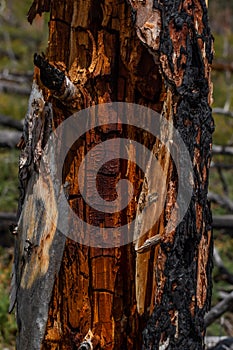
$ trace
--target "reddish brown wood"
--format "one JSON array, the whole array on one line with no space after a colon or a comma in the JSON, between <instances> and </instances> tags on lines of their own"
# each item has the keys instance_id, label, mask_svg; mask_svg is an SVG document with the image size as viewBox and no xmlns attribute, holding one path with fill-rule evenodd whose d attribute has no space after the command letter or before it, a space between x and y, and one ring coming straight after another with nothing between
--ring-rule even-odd
<instances>
[{"instance_id":1,"label":"reddish brown wood","mask_svg":"<svg viewBox=\"0 0 233 350\"><path fill-rule=\"evenodd\" d=\"M154 63L153 58L137 37L131 17L130 7L123 1L114 2L104 1L102 8L93 1L85 2L78 4L74 1L51 3L50 34L48 52L49 62L65 62L71 82L75 80L80 68L88 68L91 73L90 77L83 75L82 79L87 80L83 90L88 102L83 104L81 108L94 104L112 101L124 101L141 103L160 111L162 104L160 96L162 82L158 67ZM126 247L107 249L88 248L67 240L60 273L56 282L50 308L48 323L43 345L43 349L54 349L59 342L62 349L71 349L74 343L78 347L90 329L94 335L93 343L98 343L102 349L139 349L142 329L145 323L139 318L136 306L135 285L135 253L132 245ZM134 217L136 210L136 201L130 204L127 215L116 214L111 217L107 215L101 215L91 208L86 207L79 196L78 188L73 170L78 169L84 153L88 152L93 146L108 136L108 131L103 128L87 134L80 149L69 155L70 159L65 166L65 181L71 182L70 197L70 206L83 215L88 215L92 218L91 223L97 224L101 222L105 226L122 224ZM126 176L135 185L137 198L141 188L142 174L136 170L135 164L131 163L125 165L119 161L115 162L114 167L106 168L106 174L101 174L99 178L99 184L105 184L100 190L105 199L114 195L117 178ZM54 107L55 123L59 123L59 116L62 112L60 105L56 107L57 101L50 97ZM133 136L134 130L124 131L119 124L118 136L126 132L129 137ZM93 49L97 51L97 58L93 57L95 53ZM112 171L112 176L107 175ZM95 184L89 183L89 187Z\"/></svg>"}]
</instances>

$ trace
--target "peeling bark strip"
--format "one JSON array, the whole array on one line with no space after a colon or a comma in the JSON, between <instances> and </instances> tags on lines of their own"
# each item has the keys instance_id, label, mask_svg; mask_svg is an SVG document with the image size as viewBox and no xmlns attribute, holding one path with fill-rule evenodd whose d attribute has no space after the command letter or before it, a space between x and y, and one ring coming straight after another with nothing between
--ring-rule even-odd
<instances>
[{"instance_id":1,"label":"peeling bark strip","mask_svg":"<svg viewBox=\"0 0 233 350\"><path fill-rule=\"evenodd\" d=\"M34 0L32 5L28 13L27 17L30 24L32 24L33 21L37 14L41 16L43 12L49 12L50 8L50 0Z\"/></svg>"},{"instance_id":2,"label":"peeling bark strip","mask_svg":"<svg viewBox=\"0 0 233 350\"><path fill-rule=\"evenodd\" d=\"M38 344L42 344L46 325L46 320L54 282L57 272L58 274L65 242L65 237L56 231L57 214L57 204L55 199L53 182L56 181L55 170L45 165L41 176L41 168L39 174L40 162L44 146L45 146L52 128L52 113L51 104L47 103L44 99L43 93L36 81L36 76L35 76L29 101L28 111L25 120L23 135L21 145L21 152L19 164L20 196L18 210L18 224L15 229L16 241L15 245L14 266L11 287L10 306L9 311L11 312L16 302L16 312L19 329L19 335L17 341L17 349L38 349ZM49 205L54 210L50 212L50 218L47 214ZM56 166L56 162L54 162L54 169ZM30 338L28 335L30 329Z\"/></svg>"},{"instance_id":3,"label":"peeling bark strip","mask_svg":"<svg viewBox=\"0 0 233 350\"><path fill-rule=\"evenodd\" d=\"M211 284L211 251L212 247L211 216L207 200L207 195L213 124L210 107L212 89L210 81L210 66L212 58L212 39L208 25L207 10L204 0L157 0L104 1L64 0L52 1L34 0L28 15L29 22L44 11L50 11L48 57L35 55L35 80L30 101L24 131L19 173L21 188L19 207L11 309L17 301L17 319L19 328L17 350L40 350L102 349L106 350L193 349L204 349L204 314L209 308ZM117 159L104 165L97 178L89 181L88 186L97 186L102 197L108 200L114 199L117 182L122 178L129 179L133 185L135 198L123 212L107 215L95 210L86 204L80 194L77 178L77 172L84 157L95 145L114 137L127 137L143 144L153 151L167 176L167 196L164 209L154 227L134 245L130 244L119 248L104 249L87 247L62 236L56 231L57 210L52 189L56 164L55 159L51 175L45 164L45 177L37 178L41 155L50 131L73 113L89 106L112 101L125 101L144 105L160 113L175 125L189 150L194 169L195 184L192 199L185 217L178 227L167 235L165 229L175 205L178 188L177 172L166 147L150 135L129 126L122 125L120 119L117 127L102 126L86 133L70 149L63 168L64 184L68 184L67 197L70 205L80 218L94 225L104 227L117 227L131 222L146 200L147 184L141 171L133 162ZM46 216L46 205L53 205L53 226ZM169 130L161 130L172 142L172 135ZM43 203L40 196L42 190L48 200ZM131 147L128 151L133 156L135 150ZM143 219L138 226L139 231L143 224Z\"/></svg>"}]
</instances>

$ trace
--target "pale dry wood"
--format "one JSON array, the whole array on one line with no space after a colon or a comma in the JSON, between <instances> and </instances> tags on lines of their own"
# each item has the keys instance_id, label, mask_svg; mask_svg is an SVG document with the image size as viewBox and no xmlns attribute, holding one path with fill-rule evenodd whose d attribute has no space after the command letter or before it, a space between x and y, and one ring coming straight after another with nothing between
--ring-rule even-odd
<instances>
[{"instance_id":1,"label":"pale dry wood","mask_svg":"<svg viewBox=\"0 0 233 350\"><path fill-rule=\"evenodd\" d=\"M135 227L135 238L137 239L134 250L139 251L146 243L146 247L151 240L156 242L158 237L158 232L156 232L157 226L153 227L156 222L158 223L155 217L158 212L163 207L165 198L163 196L166 190L166 181L159 182L155 176L157 169L153 168L152 156L148 164L142 189L139 199L137 211L137 215ZM137 254L136 259L136 270L135 277L136 291L137 309L140 315L145 312L145 306L146 290L148 275L150 252L146 249L144 254L144 248L142 248L142 254ZM159 153L157 150L158 144L154 146L153 153L157 152L158 160L162 166L164 174L169 174L169 169L171 160L170 158L170 154L165 148L160 148ZM168 120L172 120L172 111L171 107L172 103L172 94L170 90L168 90L166 100L163 107L163 115ZM168 130L164 128L161 132L164 138L165 139L172 140L172 130ZM149 203L149 197L155 193L163 194L153 203ZM149 210L145 211L141 211L149 205ZM160 232L162 231L162 225L161 223ZM159 234L163 237L164 232ZM155 302L152 298L152 305ZM151 192L148 192L148 187ZM151 304L151 310L153 307ZM148 232L148 227L150 228Z\"/></svg>"},{"instance_id":2,"label":"pale dry wood","mask_svg":"<svg viewBox=\"0 0 233 350\"><path fill-rule=\"evenodd\" d=\"M41 347L37 345L42 343L48 315L48 309L56 274L58 273L65 241L65 236L58 232L56 227L58 216L55 194L56 178L56 162L47 164L44 157L43 170L39 173L39 165L42 154L42 146L46 141L52 126L49 122L51 119L51 110L45 102L42 91L34 80L34 82L29 101L27 114L25 120L25 126L23 135L25 141L24 146L21 151L20 159L19 172L21 195L19 202L21 206L18 214L19 218L15 235L15 251L13 273L11 287L9 312L12 311L17 301L17 321L23 326L19 330L17 341L17 349L31 349ZM24 329L30 329L30 339ZM59 194L60 188L56 188Z\"/></svg>"},{"instance_id":3,"label":"pale dry wood","mask_svg":"<svg viewBox=\"0 0 233 350\"><path fill-rule=\"evenodd\" d=\"M211 348L221 341L227 339L227 336L206 336L205 339L205 343L207 347L207 349L211 349L214 350ZM226 348L225 350L227 350Z\"/></svg>"}]
</instances>

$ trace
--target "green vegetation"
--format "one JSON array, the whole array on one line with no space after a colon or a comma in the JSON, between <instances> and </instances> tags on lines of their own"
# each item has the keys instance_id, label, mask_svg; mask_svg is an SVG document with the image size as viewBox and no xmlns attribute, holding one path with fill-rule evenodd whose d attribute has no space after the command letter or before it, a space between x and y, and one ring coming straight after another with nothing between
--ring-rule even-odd
<instances>
[{"instance_id":1,"label":"green vegetation","mask_svg":"<svg viewBox=\"0 0 233 350\"><path fill-rule=\"evenodd\" d=\"M46 48L47 34L45 28L46 25L44 19L42 22L38 19L36 24L32 26L27 22L26 15L32 3L32 0L27 0L20 3L15 0L10 1L2 0L0 10L0 20L1 28L0 33L1 49L0 53L1 57L0 62L0 70L7 69L10 71L27 72L33 69L33 53L40 50Z\"/></svg>"},{"instance_id":2,"label":"green vegetation","mask_svg":"<svg viewBox=\"0 0 233 350\"><path fill-rule=\"evenodd\" d=\"M21 3L15 0L10 1L4 0L0 4L0 39L1 43L0 58L0 72L21 73L26 73L31 72L31 78L33 73L33 57L34 53L44 51L47 45L47 32L46 28L47 24L46 15L43 19L38 18L32 26L28 23L26 18L27 12L33 1L27 0ZM0 149L0 165L1 169L0 176L0 211L15 211L17 207L18 191L18 181L17 177L18 167L18 152L14 150L12 151ZM26 96L2 92L0 95L0 113L19 120L23 119L27 110L28 96Z\"/></svg>"},{"instance_id":3,"label":"green vegetation","mask_svg":"<svg viewBox=\"0 0 233 350\"><path fill-rule=\"evenodd\" d=\"M16 212L17 208L18 194L18 151L14 150L10 151L6 150L2 150L0 154L0 162L1 166L0 179L0 211L10 211Z\"/></svg>"},{"instance_id":4,"label":"green vegetation","mask_svg":"<svg viewBox=\"0 0 233 350\"><path fill-rule=\"evenodd\" d=\"M27 110L28 101L28 97L26 96L13 95L8 93L1 93L0 95L0 99L1 113L5 115L10 116L15 119L19 120L23 119Z\"/></svg>"},{"instance_id":5,"label":"green vegetation","mask_svg":"<svg viewBox=\"0 0 233 350\"><path fill-rule=\"evenodd\" d=\"M16 326L14 315L8 315L9 299L9 282L11 273L13 252L12 248L8 249L4 249L0 246L0 278L1 282L0 287L0 342L0 350L2 350L7 347L9 350L14 348L16 332L17 331Z\"/></svg>"}]
</instances>

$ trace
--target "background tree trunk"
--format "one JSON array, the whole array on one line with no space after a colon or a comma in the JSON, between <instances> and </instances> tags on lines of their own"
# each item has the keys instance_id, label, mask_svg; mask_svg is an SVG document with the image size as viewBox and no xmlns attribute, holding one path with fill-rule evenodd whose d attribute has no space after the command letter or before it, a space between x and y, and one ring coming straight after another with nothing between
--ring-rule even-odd
<instances>
[{"instance_id":1,"label":"background tree trunk","mask_svg":"<svg viewBox=\"0 0 233 350\"><path fill-rule=\"evenodd\" d=\"M55 89L51 89L49 77L42 77L43 70L38 57L34 61L41 69L35 68L34 83L34 99L26 119L20 169L21 193L19 212L18 236L15 253L15 277L12 290L12 307L16 297L19 332L17 349L121 349L197 349L203 349L204 325L204 316L209 307L211 288L211 257L212 251L211 216L207 200L208 174L210 159L213 125L210 107L211 98L210 65L212 58L212 39L209 31L206 6L204 0L182 1L134 1L130 2L105 0L100 3L95 1L39 1L35 0L29 12L29 21L44 11L50 11L49 34L49 44L46 56L49 62L63 72L78 89L70 101L64 100L64 84ZM85 154L102 141L118 137L125 137L144 144L155 153L167 177L167 194L165 206L155 226L139 241L138 246L142 246L148 238L159 235L161 242L140 254L136 253L134 245L130 244L116 248L97 248L86 246L64 237L56 230L57 210L51 183L38 180L38 165L42 151L52 127L57 127L75 111L94 105L114 101L133 102L150 108L160 113L169 121L173 122L188 148L194 171L194 189L191 201L185 217L177 228L166 234L166 226L176 202L178 187L177 173L169 153L159 140L132 127L119 124L117 132L103 126L89 131L71 148L63 168L63 182L69 184L68 199L70 206L81 218L96 226L116 227L131 221L136 215L138 201L142 200L141 191L145 189L142 171L133 163L118 159L105 164L97 179L97 186L105 200L114 198L119 178L128 178L134 186L134 199L125 210L109 215L96 211L84 202L79 191L76 172ZM53 226L46 216L46 204L54 207ZM42 186L47 194L47 204L37 200Z\"/></svg>"}]
</instances>

